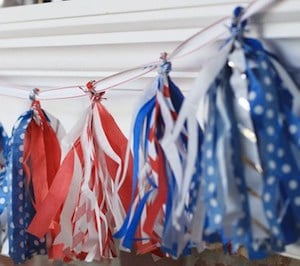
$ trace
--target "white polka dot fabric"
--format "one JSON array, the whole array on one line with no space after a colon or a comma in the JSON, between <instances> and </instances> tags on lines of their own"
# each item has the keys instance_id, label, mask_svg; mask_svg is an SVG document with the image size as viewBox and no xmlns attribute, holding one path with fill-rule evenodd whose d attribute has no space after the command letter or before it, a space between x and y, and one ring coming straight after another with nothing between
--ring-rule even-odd
<instances>
[{"instance_id":1,"label":"white polka dot fabric","mask_svg":"<svg viewBox=\"0 0 300 266\"><path fill-rule=\"evenodd\" d=\"M221 241L225 244L231 242L234 252L241 244L248 249L249 257L257 259L265 256L271 252L279 252L284 251L285 246L298 240L300 236L300 156L300 115L293 112L294 99L295 91L291 92L284 79L280 77L277 67L278 63L275 58L265 50L259 41L252 39L238 38L229 56L229 63L225 65L211 86L206 96L209 100L209 112L207 118L207 123L204 129L204 140L202 148L202 175L204 195L204 204L206 211L206 222L204 228L204 239L209 242Z\"/></svg>"},{"instance_id":2,"label":"white polka dot fabric","mask_svg":"<svg viewBox=\"0 0 300 266\"><path fill-rule=\"evenodd\" d=\"M33 204L32 187L27 187L25 172L23 168L23 149L25 133L29 123L33 117L33 111L29 109L29 111L20 116L13 129L12 136L10 139L9 172L8 176L9 178L9 187L10 201L8 207L8 227L9 249L9 254L15 263L22 263L36 255L41 254L46 254L46 243L45 238L39 239L32 235L27 233L26 230L35 212Z\"/></svg>"},{"instance_id":3,"label":"white polka dot fabric","mask_svg":"<svg viewBox=\"0 0 300 266\"><path fill-rule=\"evenodd\" d=\"M6 133L1 123L0 124L0 226L1 230L0 235L0 245L1 247L6 246L6 236L7 232L6 227L7 227L6 220L6 210L8 202L8 182L7 178L8 156L8 138Z\"/></svg>"},{"instance_id":4,"label":"white polka dot fabric","mask_svg":"<svg viewBox=\"0 0 300 266\"><path fill-rule=\"evenodd\" d=\"M6 133L1 123L0 124L0 215L2 214L4 210L7 207L8 195L7 172L7 168L8 160L7 162L8 150L8 138Z\"/></svg>"},{"instance_id":5,"label":"white polka dot fabric","mask_svg":"<svg viewBox=\"0 0 300 266\"><path fill-rule=\"evenodd\" d=\"M294 151L299 143L300 118L295 115L292 111L293 101L292 96L285 84L278 74L272 60L275 60L267 54L259 44L252 41L251 45L247 54L249 61L257 61L257 66L252 68L248 67L247 72L250 81L249 88L249 93L256 94L256 97L250 100L251 114L256 133L263 172L262 177L265 183L262 193L262 198L269 226L272 233L269 239L269 249L279 251L283 251L283 245L296 241L299 236L299 230L298 228L300 220L299 205L297 205L296 200L300 193L298 186L300 179L299 158ZM261 105L265 106L265 111L259 114L255 112L255 108ZM295 138L298 132L298 137Z\"/></svg>"}]
</instances>

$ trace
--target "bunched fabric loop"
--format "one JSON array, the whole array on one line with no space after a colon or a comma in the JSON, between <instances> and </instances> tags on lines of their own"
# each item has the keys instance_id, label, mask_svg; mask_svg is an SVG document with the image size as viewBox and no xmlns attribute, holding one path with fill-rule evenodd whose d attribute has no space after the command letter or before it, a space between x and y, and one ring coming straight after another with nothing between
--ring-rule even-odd
<instances>
[{"instance_id":1,"label":"bunched fabric loop","mask_svg":"<svg viewBox=\"0 0 300 266\"><path fill-rule=\"evenodd\" d=\"M167 58L168 56L166 52L162 52L164 53L161 53L160 59L160 63L158 67L158 73L161 74L169 74L171 72L172 68L171 62L167 60Z\"/></svg>"},{"instance_id":2,"label":"bunched fabric loop","mask_svg":"<svg viewBox=\"0 0 300 266\"><path fill-rule=\"evenodd\" d=\"M231 26L230 27L230 31L233 39L237 40L241 40L243 38L245 29L247 25L247 20L242 20L242 18L244 14L244 8L242 7L236 7L234 10L232 18Z\"/></svg>"}]
</instances>

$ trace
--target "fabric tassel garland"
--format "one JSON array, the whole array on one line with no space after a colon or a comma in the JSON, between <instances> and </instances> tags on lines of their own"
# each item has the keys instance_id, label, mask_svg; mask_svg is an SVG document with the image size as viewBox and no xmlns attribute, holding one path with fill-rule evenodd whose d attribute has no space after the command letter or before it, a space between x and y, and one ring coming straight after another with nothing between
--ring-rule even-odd
<instances>
[{"instance_id":1,"label":"fabric tassel garland","mask_svg":"<svg viewBox=\"0 0 300 266\"><path fill-rule=\"evenodd\" d=\"M171 63L167 61L167 54L162 54L157 77L151 87L144 92L134 119L131 142L124 136L113 117L102 104L103 92L97 94L93 81L86 84L91 96L91 104L75 127L65 139L68 149L62 163L59 137L61 128L59 122L43 110L33 94L31 108L19 117L9 139L0 123L0 216L7 212L8 228L9 254L14 263L22 263L36 255L47 253L49 258L68 262L74 260L99 261L116 257L117 253L114 237L121 239L120 248L127 251L133 250L140 254L151 253L161 257L165 256L175 258L189 254L194 247L201 251L211 243L221 242L225 247L229 244L236 253L241 246L247 249L249 259L260 259L273 252L283 252L288 244L296 243L300 237L300 91L275 55L265 49L262 42L245 36L247 21L243 19L244 9L239 7L235 10L230 28L231 36L203 66L194 86L186 98L170 78Z\"/></svg>"},{"instance_id":2,"label":"fabric tassel garland","mask_svg":"<svg viewBox=\"0 0 300 266\"><path fill-rule=\"evenodd\" d=\"M102 94L93 93L92 84L88 82L88 86L92 91L92 103L81 121L70 134L74 139L71 148L66 156L42 205L44 208L37 213L29 227L29 232L40 237L48 231L53 222L59 224L60 228L53 242L53 247L56 247L56 252L51 255L51 258L69 260L78 259L88 261L110 259L117 256L113 235L115 231L121 224L128 209L131 195L131 182L132 158L130 152L126 163L127 147L127 140L112 117L100 102Z\"/></svg>"},{"instance_id":3,"label":"fabric tassel garland","mask_svg":"<svg viewBox=\"0 0 300 266\"><path fill-rule=\"evenodd\" d=\"M40 210L41 204L48 192L48 190L60 165L61 150L55 131L52 126L55 122L56 129L58 124L55 119L50 121L49 117L42 109L38 100L33 100L31 108L20 117L14 126L10 140L8 173L10 202L8 206L8 224L9 254L15 263L21 263L37 254L47 254L46 238L46 234L36 237L28 233L27 229L35 213ZM51 229L55 230L55 223Z\"/></svg>"},{"instance_id":4,"label":"fabric tassel garland","mask_svg":"<svg viewBox=\"0 0 300 266\"><path fill-rule=\"evenodd\" d=\"M162 57L162 63L159 70L159 74L151 88L145 92L145 94L141 100L141 106L136 115L133 130L133 153L134 157L133 188L134 193L132 198L130 210L121 229L115 236L121 239L121 246L127 249L135 248L137 252L141 254L151 252L162 257L162 252L175 257L179 257L186 246L179 243L186 243L183 239L184 234L176 229L172 224L172 215L177 198L177 194L182 182L182 165L184 162L184 150L186 149L187 137L183 132L177 140L177 142L170 142L168 138L172 130L183 101L183 96L181 92L171 80L168 75L171 67L170 63L166 61L165 53Z\"/></svg>"},{"instance_id":5,"label":"fabric tassel garland","mask_svg":"<svg viewBox=\"0 0 300 266\"><path fill-rule=\"evenodd\" d=\"M226 243L231 242L234 252L241 246L246 247L249 257L253 259L264 257L272 251L282 252L287 244L294 243L299 239L300 177L299 144L300 134L299 91L273 55L266 51L258 40L247 38L243 35L246 25L246 21L240 21L243 9L237 7L231 28L232 38L226 42L224 64L218 67L219 71L207 90L196 99L200 102L208 102L208 114L197 113L199 123L203 125L204 137L202 148L202 180L203 202L206 212L206 217L203 229L203 238L207 243L219 241Z\"/></svg>"}]
</instances>

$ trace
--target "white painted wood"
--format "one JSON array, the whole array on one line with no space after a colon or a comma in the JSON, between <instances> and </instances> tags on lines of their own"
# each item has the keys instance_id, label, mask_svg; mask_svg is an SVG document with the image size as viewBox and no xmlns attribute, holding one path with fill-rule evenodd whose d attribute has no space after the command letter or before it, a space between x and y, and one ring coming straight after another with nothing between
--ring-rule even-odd
<instances>
[{"instance_id":1,"label":"white painted wood","mask_svg":"<svg viewBox=\"0 0 300 266\"><path fill-rule=\"evenodd\" d=\"M113 0L109 1L89 0L81 1L83 0L73 0L69 1L52 3L48 3L41 5L30 5L4 9L0 10L0 22L17 22L49 19L53 19L71 17L79 17L95 15L119 14L121 13L146 12L154 10L159 10L182 9L192 7L200 7L198 6L206 7L228 5L235 5L238 3L244 3L249 1L229 0L201 0L201 2L197 0L188 0L184 1L176 0L161 0L147 1L131 0L125 1Z\"/></svg>"},{"instance_id":2,"label":"white painted wood","mask_svg":"<svg viewBox=\"0 0 300 266\"><path fill-rule=\"evenodd\" d=\"M15 83L32 86L33 82L38 87L57 86L85 81L91 78L99 79L116 72L157 60L161 51L171 52L179 43L198 31L222 17L231 15L232 10L238 3L245 5L248 1L232 1L228 0L202 1L191 0L187 1L166 1L160 0L144 2L135 0L125 1L116 0L99 2L98 0L74 0L37 5L31 5L0 9L0 81ZM297 15L300 9L300 2L295 0L287 0L276 6L257 24L263 25L259 31L269 38L299 38L298 28L299 24ZM174 77L178 78L179 82L189 85L199 68L191 68L186 63L174 67ZM175 74L181 72L180 77Z\"/></svg>"}]
</instances>

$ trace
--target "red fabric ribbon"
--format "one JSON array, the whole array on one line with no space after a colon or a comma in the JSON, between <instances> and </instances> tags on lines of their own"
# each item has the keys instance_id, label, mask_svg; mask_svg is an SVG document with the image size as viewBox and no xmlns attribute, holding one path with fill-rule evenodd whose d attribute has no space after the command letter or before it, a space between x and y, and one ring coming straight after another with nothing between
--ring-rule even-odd
<instances>
[{"instance_id":1,"label":"red fabric ribbon","mask_svg":"<svg viewBox=\"0 0 300 266\"><path fill-rule=\"evenodd\" d=\"M41 236L48 232L52 225L56 225L53 240L58 236L60 241L64 241L60 227L61 223L65 218L61 216L62 210L69 193L74 192L69 190L74 177L75 163L75 155L80 161L79 181L81 180L80 189L77 202L70 222L72 225L72 246L54 245L51 254L52 258L64 258L66 261L74 259L87 259L91 257L96 259L107 258L116 256L116 252L112 235L115 228L114 218L110 209L112 199L109 198L107 191L112 192L115 187L111 184L115 184L119 163L115 161L107 154L96 137L96 126L101 125L109 146L121 160L121 177L124 173L125 178L118 191L118 195L125 212L128 211L131 195L132 156L130 155L127 169L124 164L127 147L127 139L120 130L113 118L100 102L96 101L97 97L93 97L93 102L91 106L91 110L88 114L86 120L83 130L77 138L73 146L66 156L52 183L43 201L37 208L37 212L28 229L29 232L37 236ZM94 248L98 241L101 247L100 250L86 250L87 244ZM90 233L97 230L101 239L96 240L97 236ZM91 201L95 195L97 199L96 202ZM88 183L86 188L86 183L84 178L88 178ZM100 119L99 124L95 119ZM99 217L100 213L105 216ZM90 176L85 176L87 172ZM104 225L104 217L106 221ZM96 223L100 220L100 224Z\"/></svg>"},{"instance_id":2,"label":"red fabric ribbon","mask_svg":"<svg viewBox=\"0 0 300 266\"><path fill-rule=\"evenodd\" d=\"M47 195L54 178L60 166L61 152L60 145L55 132L47 118L38 101L34 101L32 105L33 113L33 118L28 125L24 139L24 150L23 154L24 156L23 167L26 173L26 181L28 189L32 184L33 192L32 201L36 210L40 209L41 204ZM39 236L41 238L46 234L43 234ZM40 227L37 224L36 228Z\"/></svg>"}]
</instances>

